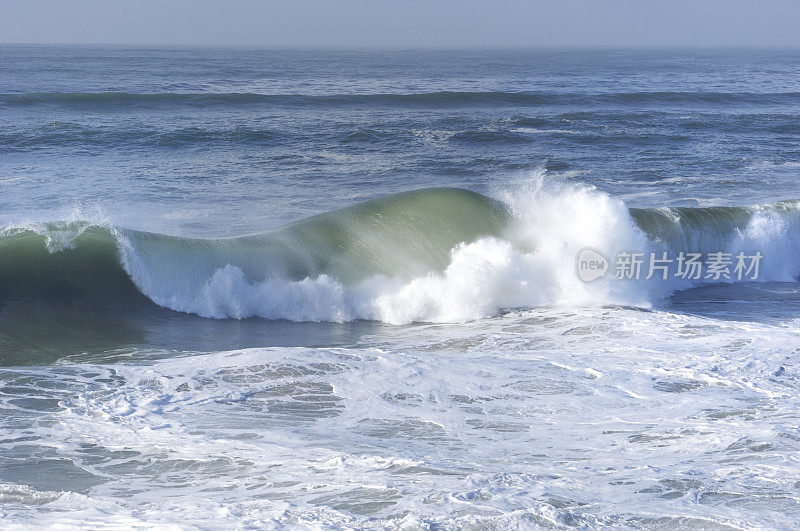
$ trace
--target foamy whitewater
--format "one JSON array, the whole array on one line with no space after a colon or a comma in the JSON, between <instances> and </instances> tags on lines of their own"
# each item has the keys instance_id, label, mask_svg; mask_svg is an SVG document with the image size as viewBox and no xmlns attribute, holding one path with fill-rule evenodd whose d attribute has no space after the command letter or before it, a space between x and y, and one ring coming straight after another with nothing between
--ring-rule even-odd
<instances>
[{"instance_id":1,"label":"foamy whitewater","mask_svg":"<svg viewBox=\"0 0 800 531\"><path fill-rule=\"evenodd\" d=\"M800 525L800 281L800 196L797 192L798 95L795 52L317 52L2 46L0 52L0 110L10 123L0 142L0 527L123 528L154 525L183 529L252 528L532 528L593 527L713 529L792 528ZM647 257L729 254L729 277L647 274ZM645 256L641 275L626 279L615 260L627 252ZM761 256L757 277L735 278L735 256ZM607 259L605 274L586 282L579 256Z\"/></svg>"}]
</instances>

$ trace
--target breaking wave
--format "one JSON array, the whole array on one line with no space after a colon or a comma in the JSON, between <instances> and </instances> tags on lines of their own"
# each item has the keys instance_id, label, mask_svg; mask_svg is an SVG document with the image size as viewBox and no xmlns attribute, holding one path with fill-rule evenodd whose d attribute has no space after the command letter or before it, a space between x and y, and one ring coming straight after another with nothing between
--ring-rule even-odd
<instances>
[{"instance_id":1,"label":"breaking wave","mask_svg":"<svg viewBox=\"0 0 800 531\"><path fill-rule=\"evenodd\" d=\"M427 189L399 194L308 218L265 234L218 240L182 238L84 222L66 222L8 227L0 231L0 306L56 300L75 307L99 305L119 311L158 306L211 318L258 318L337 322L364 319L400 324L416 321L461 321L494 315L505 309L550 305L623 304L649 307L678 290L693 287L698 281L679 279L617 280L612 273L589 283L579 280L575 262L580 251L589 247L609 258L621 252L762 252L760 280L793 282L800 274L800 201L790 201L751 207L629 209L623 202L586 185L547 181L540 175L514 189L499 192L496 199L456 188Z\"/></svg>"}]
</instances>

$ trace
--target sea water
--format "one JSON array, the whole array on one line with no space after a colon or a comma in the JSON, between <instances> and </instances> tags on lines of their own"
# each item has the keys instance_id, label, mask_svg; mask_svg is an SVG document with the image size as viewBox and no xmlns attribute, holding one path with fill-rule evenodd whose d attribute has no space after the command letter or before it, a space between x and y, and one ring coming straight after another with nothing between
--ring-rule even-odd
<instances>
[{"instance_id":1,"label":"sea water","mask_svg":"<svg viewBox=\"0 0 800 531\"><path fill-rule=\"evenodd\" d=\"M800 52L779 50L697 51L531 50L461 51L348 51L11 46L0 46L0 523L5 527L56 524L91 527L157 524L185 527L570 527L703 528L792 527L800 523L800 201ZM696 279L678 267L689 254L701 255L704 269ZM601 273L588 281L579 257L590 256ZM725 260L726 277L709 270L715 255ZM641 272L626 268L632 256L642 259ZM665 271L648 268L664 258Z\"/></svg>"}]
</instances>

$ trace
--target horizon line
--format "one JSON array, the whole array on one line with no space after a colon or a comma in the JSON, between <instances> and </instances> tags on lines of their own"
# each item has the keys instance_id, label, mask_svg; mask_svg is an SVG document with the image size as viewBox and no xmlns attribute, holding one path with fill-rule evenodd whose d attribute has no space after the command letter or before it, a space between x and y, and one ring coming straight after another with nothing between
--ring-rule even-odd
<instances>
[{"instance_id":1,"label":"horizon line","mask_svg":"<svg viewBox=\"0 0 800 531\"><path fill-rule=\"evenodd\" d=\"M319 45L271 44L219 43L181 43L177 42L155 43L91 42L38 42L0 41L0 46L73 47L157 48L214 49L239 49L289 51L476 51L572 50L625 51L631 50L648 51L697 50L738 50L781 51L800 50L800 44L645 44L507 44L485 45L349 45L341 44Z\"/></svg>"}]
</instances>

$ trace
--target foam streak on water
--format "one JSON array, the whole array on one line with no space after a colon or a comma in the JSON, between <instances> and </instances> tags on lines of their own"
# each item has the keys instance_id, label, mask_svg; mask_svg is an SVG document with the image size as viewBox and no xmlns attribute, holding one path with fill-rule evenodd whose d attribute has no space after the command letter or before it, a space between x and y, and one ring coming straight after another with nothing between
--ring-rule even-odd
<instances>
[{"instance_id":1,"label":"foam streak on water","mask_svg":"<svg viewBox=\"0 0 800 531\"><path fill-rule=\"evenodd\" d=\"M729 325L705 318L607 308L569 313L547 310L514 313L473 326L427 326L401 330L389 349L378 336L361 346L344 349L259 349L191 355L142 364L107 365L85 364L2 371L5 449L18 448L4 461L3 514L13 522L112 523L160 522L182 524L187 517L202 526L301 524L368 526L391 522L400 525L599 525L718 527L781 526L800 517L795 471L800 436L797 432L798 362L785 345L798 344L796 326ZM48 483L47 475L71 471L57 493ZM22 478L36 478L33 490L11 484ZM27 388L27 399L15 398L12 389ZM49 513L38 514L38 503L48 503Z\"/></svg>"}]
</instances>

